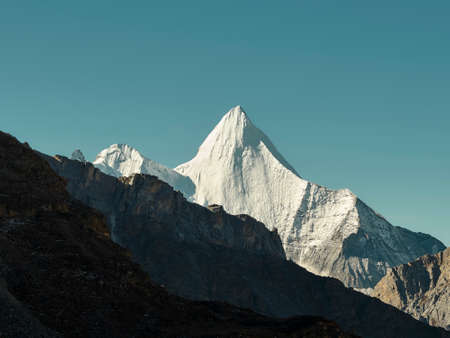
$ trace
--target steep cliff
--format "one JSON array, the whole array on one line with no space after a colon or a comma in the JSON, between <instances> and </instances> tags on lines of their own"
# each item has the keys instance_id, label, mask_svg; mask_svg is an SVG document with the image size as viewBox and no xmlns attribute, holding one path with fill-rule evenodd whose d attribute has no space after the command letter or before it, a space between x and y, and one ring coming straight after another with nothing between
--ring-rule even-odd
<instances>
[{"instance_id":1,"label":"steep cliff","mask_svg":"<svg viewBox=\"0 0 450 338\"><path fill-rule=\"evenodd\" d=\"M215 204L223 205L225 210L233 214L246 213L264 223L270 229L277 228L287 256L301 266L316 274L334 277L340 280L347 286L362 289L372 288L384 275L388 268L410 261L424 254L435 253L445 248L441 242L431 236L394 226L364 203L348 189L332 190L303 179L279 152L267 136L255 126L240 105L229 111L205 139L193 159L175 168L177 172L192 179L196 188L192 200L202 205Z\"/></svg>"},{"instance_id":2,"label":"steep cliff","mask_svg":"<svg viewBox=\"0 0 450 338\"><path fill-rule=\"evenodd\" d=\"M266 314L282 317L297 315L320 315L334 320L345 329L366 337L440 337L445 336L445 331L431 328L374 298L368 297L345 287L336 279L315 276L292 262L286 261L276 232L270 232L260 223L248 216L233 216L228 214L219 206L210 206L210 210L187 201L165 183L152 176L140 175L117 179L104 174L89 163L85 164L59 156L54 158L43 155L58 174L67 179L69 192L78 199L105 213L116 240L130 250L135 261L139 262L155 281L176 294L194 299L224 301Z\"/></svg>"},{"instance_id":3,"label":"steep cliff","mask_svg":"<svg viewBox=\"0 0 450 338\"><path fill-rule=\"evenodd\" d=\"M137 264L131 262L128 252L110 240L104 217L99 212L71 199L65 189L64 183L41 157L9 135L0 132L0 336L7 338L38 337L190 337L194 336L247 337L351 337L339 329L336 324L317 317L299 317L286 320L272 319L223 303L194 302L170 295L162 288L153 284Z\"/></svg>"},{"instance_id":4,"label":"steep cliff","mask_svg":"<svg viewBox=\"0 0 450 338\"><path fill-rule=\"evenodd\" d=\"M428 255L421 257L415 261L392 268L387 274L376 286L372 294L384 302L392 305L407 313L411 314L415 318L424 321L433 326L439 326L450 330L450 248L434 255Z\"/></svg>"}]
</instances>

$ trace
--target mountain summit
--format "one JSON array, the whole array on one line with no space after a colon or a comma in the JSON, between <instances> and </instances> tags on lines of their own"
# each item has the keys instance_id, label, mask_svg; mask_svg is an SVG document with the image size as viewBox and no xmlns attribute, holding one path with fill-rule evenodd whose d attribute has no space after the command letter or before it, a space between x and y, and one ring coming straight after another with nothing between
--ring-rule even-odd
<instances>
[{"instance_id":1,"label":"mountain summit","mask_svg":"<svg viewBox=\"0 0 450 338\"><path fill-rule=\"evenodd\" d=\"M71 158L72 160L76 160L85 163L86 161L84 155L80 149L77 149L72 153Z\"/></svg>"},{"instance_id":2,"label":"mountain summit","mask_svg":"<svg viewBox=\"0 0 450 338\"><path fill-rule=\"evenodd\" d=\"M348 189L332 190L304 180L297 173L278 151L266 135L253 124L240 105L229 110L200 146L197 154L192 160L175 168L178 173L190 177L196 187L192 200L203 205L218 204L223 206L227 212L234 214L249 214L265 224L270 229L277 228L283 243L287 257L314 273L338 278L348 286L361 289L372 288L386 272L387 268L411 261L420 256L429 253L435 253L446 248L442 243L430 236L393 226L370 208Z\"/></svg>"},{"instance_id":3,"label":"mountain summit","mask_svg":"<svg viewBox=\"0 0 450 338\"><path fill-rule=\"evenodd\" d=\"M227 212L233 214L248 214L265 224L270 230L277 228L287 257L316 274L338 278L346 285L359 289L371 289L385 275L388 268L409 262L424 254L433 254L446 248L441 242L426 234L412 232L400 227L395 227L369 207L348 189L332 190L304 180L279 152L267 136L253 124L242 106L236 106L227 112L201 145L195 157L172 170L145 157L127 144L114 144L100 152L93 164L107 174L119 177L140 173L153 175L168 183L190 200L205 206L215 204L222 205Z\"/></svg>"},{"instance_id":4,"label":"mountain summit","mask_svg":"<svg viewBox=\"0 0 450 338\"><path fill-rule=\"evenodd\" d=\"M184 194L188 198L194 193L195 188L191 180L187 177L181 175L169 168L143 156L138 150L126 144L113 144L100 152L93 163L100 170L109 175L117 177L124 176L129 176L136 173L141 173L156 176Z\"/></svg>"},{"instance_id":5,"label":"mountain summit","mask_svg":"<svg viewBox=\"0 0 450 338\"><path fill-rule=\"evenodd\" d=\"M273 157L285 167L298 176L295 170L283 157L264 133L254 125L245 112L242 106L238 105L227 112L221 120L200 146L196 157L188 163L195 162L200 162L208 158L212 161L227 158L232 161L237 160L243 156L248 156L260 154L263 152ZM174 170L182 172L181 166Z\"/></svg>"}]
</instances>

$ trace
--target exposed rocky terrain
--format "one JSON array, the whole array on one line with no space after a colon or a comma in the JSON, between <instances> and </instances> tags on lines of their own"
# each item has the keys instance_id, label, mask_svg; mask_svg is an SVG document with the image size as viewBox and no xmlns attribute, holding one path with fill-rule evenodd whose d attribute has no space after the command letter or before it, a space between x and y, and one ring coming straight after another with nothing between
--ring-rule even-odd
<instances>
[{"instance_id":1,"label":"exposed rocky terrain","mask_svg":"<svg viewBox=\"0 0 450 338\"><path fill-rule=\"evenodd\" d=\"M415 261L392 268L387 274L376 286L372 294L386 303L390 304L411 315L415 318L426 322L431 325L443 327L450 331L450 247L445 250L435 255L428 255L421 257Z\"/></svg>"},{"instance_id":2,"label":"exposed rocky terrain","mask_svg":"<svg viewBox=\"0 0 450 338\"><path fill-rule=\"evenodd\" d=\"M255 126L241 107L237 106L229 111L203 142L194 158L172 170L147 158L128 145L114 144L99 153L93 164L104 172L117 177L138 173L154 175L183 193L187 199L204 206L212 204L222 205L227 212L234 214L248 214L262 222L270 229L277 228L287 257L315 274L334 277L352 288L370 290L384 276L388 268L411 261L424 254L435 253L445 248L441 242L431 236L391 225L385 218L375 212L348 189L333 190L308 181L301 177L279 152L267 136Z\"/></svg>"},{"instance_id":3,"label":"exposed rocky terrain","mask_svg":"<svg viewBox=\"0 0 450 338\"><path fill-rule=\"evenodd\" d=\"M235 214L246 213L262 222L270 229L277 228L287 256L301 266L316 274L334 277L340 280L347 286L359 289L373 288L386 272L387 268L411 261L424 254L435 253L446 248L441 242L431 236L391 225L385 218L375 212L348 189L333 190L305 180L297 172L279 152L265 133L256 127L241 107L237 106L229 111L206 138L193 159L175 168L176 171L191 178L196 188L193 201L205 205L213 203L223 205L226 211Z\"/></svg>"},{"instance_id":4,"label":"exposed rocky terrain","mask_svg":"<svg viewBox=\"0 0 450 338\"><path fill-rule=\"evenodd\" d=\"M77 160L81 162L86 162L85 156L84 155L80 149L77 149L72 153L71 158L73 160Z\"/></svg>"},{"instance_id":5,"label":"exposed rocky terrain","mask_svg":"<svg viewBox=\"0 0 450 338\"><path fill-rule=\"evenodd\" d=\"M285 260L279 237L276 232L267 230L265 226L247 215L234 216L227 214L219 205L212 206L208 209L187 201L181 193L175 191L167 184L152 176L139 174L119 179L106 175L89 163L73 161L61 156L51 157L43 155L58 174L67 179L67 187L72 196L104 213L116 241L130 250L135 261L141 264L155 282L164 286L169 291L191 299L224 301L268 315L283 317L298 315L318 315L335 321L344 329L366 337L443 337L447 334L444 330L432 328L389 306L374 298L368 297L345 287L336 279L316 276L292 262Z\"/></svg>"},{"instance_id":6,"label":"exposed rocky terrain","mask_svg":"<svg viewBox=\"0 0 450 338\"><path fill-rule=\"evenodd\" d=\"M342 332L335 323L316 317L298 317L285 320L268 318L250 311L219 302L193 302L168 294L165 289L154 284L138 265L132 262L127 251L111 241L104 216L98 212L72 199L66 191L64 180L57 176L47 163L33 151L9 135L0 132L0 337L151 337L157 336L172 337L208 336L215 337L351 337Z\"/></svg>"}]
</instances>

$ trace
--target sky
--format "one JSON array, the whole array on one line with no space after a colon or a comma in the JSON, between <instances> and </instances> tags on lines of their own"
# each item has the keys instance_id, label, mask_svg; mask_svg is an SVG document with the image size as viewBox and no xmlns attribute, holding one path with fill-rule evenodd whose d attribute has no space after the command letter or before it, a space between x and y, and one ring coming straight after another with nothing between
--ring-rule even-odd
<instances>
[{"instance_id":1,"label":"sky","mask_svg":"<svg viewBox=\"0 0 450 338\"><path fill-rule=\"evenodd\" d=\"M148 157L172 168L192 158L203 140L226 112L235 105L242 105L253 123L265 132L288 161L304 178L335 189L348 188L393 224L434 235L450 246L450 60L450 1L444 1L258 1L40 1L2 0L0 6L0 130L8 132L42 152L69 156L74 149L80 148L91 162L100 150L113 143L128 143Z\"/></svg>"}]
</instances>

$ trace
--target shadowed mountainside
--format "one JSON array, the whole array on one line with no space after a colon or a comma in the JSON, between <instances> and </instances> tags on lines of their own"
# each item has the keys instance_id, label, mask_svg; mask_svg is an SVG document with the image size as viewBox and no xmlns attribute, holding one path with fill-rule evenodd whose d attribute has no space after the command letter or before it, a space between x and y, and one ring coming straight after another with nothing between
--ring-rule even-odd
<instances>
[{"instance_id":1,"label":"shadowed mountainside","mask_svg":"<svg viewBox=\"0 0 450 338\"><path fill-rule=\"evenodd\" d=\"M316 317L299 317L286 320L272 319L221 302L193 302L168 294L166 290L152 283L139 266L131 261L128 252L110 240L104 216L98 212L72 199L65 189L65 183L41 157L9 135L0 133L0 337L6 337L165 337L213 336L266 337L351 337L339 329L335 323Z\"/></svg>"},{"instance_id":2,"label":"shadowed mountainside","mask_svg":"<svg viewBox=\"0 0 450 338\"><path fill-rule=\"evenodd\" d=\"M365 337L443 337L448 334L443 330L432 328L385 304L374 298L368 297L345 287L336 279L316 276L293 263L285 260L279 246L280 240L275 232L270 232L260 223L248 216L231 216L216 206L209 210L186 201L182 194L174 191L170 186L153 176L139 175L118 179L104 174L90 164L73 161L61 156L51 157L43 155L57 173L68 180L67 187L72 196L104 213L116 241L129 249L135 261L141 264L157 283L163 284L169 291L192 299L224 301L270 315L281 317L296 315L319 315L334 320L342 327Z\"/></svg>"},{"instance_id":3,"label":"shadowed mountainside","mask_svg":"<svg viewBox=\"0 0 450 338\"><path fill-rule=\"evenodd\" d=\"M216 126L203 141L193 159L176 167L175 171L190 178L195 186L195 193L189 199L202 205L221 204L227 212L234 214L248 214L262 222L270 229L277 228L287 257L309 271L318 275L337 278L347 286L359 289L371 289L385 274L388 268L411 261L425 254L433 254L445 249L443 243L429 235L394 226L363 202L348 189L333 190L306 180L301 177L281 154L265 133L255 126L247 114L241 106L236 106L226 113ZM129 176L126 171L122 169L122 176Z\"/></svg>"}]
</instances>

